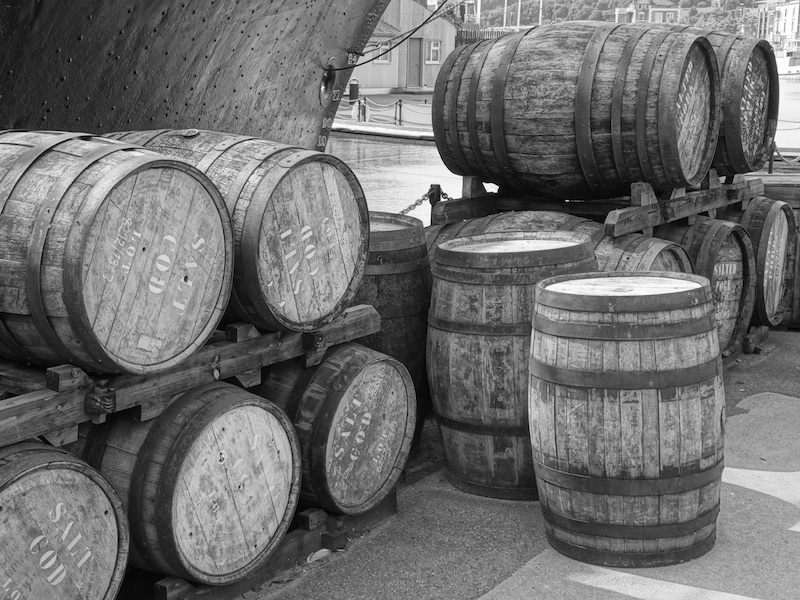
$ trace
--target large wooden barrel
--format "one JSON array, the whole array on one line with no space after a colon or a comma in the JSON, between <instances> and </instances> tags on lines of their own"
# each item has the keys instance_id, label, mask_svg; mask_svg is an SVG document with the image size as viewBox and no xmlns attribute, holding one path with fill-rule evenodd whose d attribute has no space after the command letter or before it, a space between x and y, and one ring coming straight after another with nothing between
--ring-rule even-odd
<instances>
[{"instance_id":1,"label":"large wooden barrel","mask_svg":"<svg viewBox=\"0 0 800 600\"><path fill-rule=\"evenodd\" d=\"M121 412L106 425L83 427L78 441L68 448L96 466L109 480L124 500L131 524L131 562L134 566L207 584L222 585L242 580L263 565L272 555L288 529L297 504L300 484L300 451L292 423L276 405L231 384L215 383L193 389L180 396L156 419L139 424Z\"/></svg>"},{"instance_id":2,"label":"large wooden barrel","mask_svg":"<svg viewBox=\"0 0 800 600\"><path fill-rule=\"evenodd\" d=\"M14 599L61 600L76 598L91 600L113 600L117 597L127 564L129 544L128 524L121 500L108 481L88 465L66 452L40 443L24 442L0 449L0 545L2 549L2 598Z\"/></svg>"},{"instance_id":3,"label":"large wooden barrel","mask_svg":"<svg viewBox=\"0 0 800 600\"><path fill-rule=\"evenodd\" d=\"M653 566L676 563L702 555L714 546L723 463L725 399L711 288L706 278L689 274L609 272L578 276L557 277L541 282L537 288L530 356L530 427L537 482L548 540L556 550L578 560L615 567Z\"/></svg>"},{"instance_id":4,"label":"large wooden barrel","mask_svg":"<svg viewBox=\"0 0 800 600\"><path fill-rule=\"evenodd\" d=\"M398 359L408 370L414 384L417 403L417 421L415 440L419 437L424 420L431 406L424 351L427 329L427 318L432 286L430 267L423 223L419 219L399 214L370 211L370 229L369 256L364 278L352 304L373 304L381 318L381 331L358 339L360 344Z\"/></svg>"},{"instance_id":5,"label":"large wooden barrel","mask_svg":"<svg viewBox=\"0 0 800 600\"><path fill-rule=\"evenodd\" d=\"M354 173L340 160L332 155L245 136L192 129L115 133L112 137L135 143L186 161L208 175L221 191L233 219L236 251L230 314L226 318L246 321L266 330L311 331L331 322L349 306L360 284L367 261L369 238L369 217L364 193Z\"/></svg>"},{"instance_id":6,"label":"large wooden barrel","mask_svg":"<svg viewBox=\"0 0 800 600\"><path fill-rule=\"evenodd\" d=\"M800 241L798 241L794 257L794 278L787 309L782 324L792 328L800 328ZM800 208L793 208L794 220L796 227L800 232Z\"/></svg>"},{"instance_id":7,"label":"large wooden barrel","mask_svg":"<svg viewBox=\"0 0 800 600\"><path fill-rule=\"evenodd\" d=\"M579 21L545 25L523 32L458 48L444 61L435 85L432 110L434 137L444 164L456 174L477 176L498 185L540 197L577 198L611 197L630 194L630 182L646 181L659 191L699 184L708 171L714 155L720 119L720 85L715 52L707 40L694 34L655 29L645 25Z\"/></svg>"},{"instance_id":8,"label":"large wooden barrel","mask_svg":"<svg viewBox=\"0 0 800 600\"><path fill-rule=\"evenodd\" d=\"M779 81L776 60L771 45L764 39L752 38L723 31L709 31L683 26L672 26L673 30L686 31L706 37L715 51L720 72L722 116L717 146L712 166L722 175L759 171L769 159L772 151L778 118L779 98Z\"/></svg>"},{"instance_id":9,"label":"large wooden barrel","mask_svg":"<svg viewBox=\"0 0 800 600\"><path fill-rule=\"evenodd\" d=\"M615 237L604 235L603 225L592 220L554 211L521 211L517 212L505 212L460 222L428 227L427 242L430 256L434 258L438 245L447 240L474 234L519 231L574 231L589 234L595 245L595 253L599 270L606 271L624 270L629 271L669 271L693 273L693 266L690 258L683 247L673 242L636 233Z\"/></svg>"},{"instance_id":10,"label":"large wooden barrel","mask_svg":"<svg viewBox=\"0 0 800 600\"><path fill-rule=\"evenodd\" d=\"M441 244L452 239L485 233L537 231L570 231L588 234L596 245L603 237L603 226L597 227L598 223L589 219L555 211L508 211L442 225L433 225L426 228L426 242L431 263L435 263L436 252Z\"/></svg>"},{"instance_id":11,"label":"large wooden barrel","mask_svg":"<svg viewBox=\"0 0 800 600\"><path fill-rule=\"evenodd\" d=\"M666 240L636 233L631 233L619 237L605 236L598 243L595 248L595 252L598 263L598 269L602 271L659 271L689 273L694 273L693 263L687 251L679 244Z\"/></svg>"},{"instance_id":12,"label":"large wooden barrel","mask_svg":"<svg viewBox=\"0 0 800 600\"><path fill-rule=\"evenodd\" d=\"M433 268L434 280L429 319L427 362L434 411L437 417L448 474L454 486L470 493L506 499L536 499L536 490L528 428L526 359L529 349L535 285L541 280L559 274L584 272L596 269L592 241L584 234L569 232L511 233L483 234L450 240L440 245Z\"/></svg>"},{"instance_id":13,"label":"large wooden barrel","mask_svg":"<svg viewBox=\"0 0 800 600\"><path fill-rule=\"evenodd\" d=\"M405 467L416 423L416 403L413 383L408 371L397 359L355 343L345 343L329 349L319 366L306 368L296 361L288 361L265 369L260 394L282 407L293 421L299 437L303 461L301 500L302 505L320 507L334 513L354 515L362 514L377 505L391 492Z\"/></svg>"},{"instance_id":14,"label":"large wooden barrel","mask_svg":"<svg viewBox=\"0 0 800 600\"><path fill-rule=\"evenodd\" d=\"M760 196L752 199L744 211L729 206L721 217L738 223L749 233L754 249L756 271L755 304L753 319L758 324L772 326L780 324L789 305L795 278L795 257L797 246L797 228L792 210L787 203Z\"/></svg>"},{"instance_id":15,"label":"large wooden barrel","mask_svg":"<svg viewBox=\"0 0 800 600\"><path fill-rule=\"evenodd\" d=\"M133 146L84 134L35 131L0 133L0 262L2 266L0 301L0 356L20 361L54 365L68 363L96 372L150 373L172 367L198 349L218 326L230 296L233 260L232 224L219 192L206 176L184 162Z\"/></svg>"},{"instance_id":16,"label":"large wooden barrel","mask_svg":"<svg viewBox=\"0 0 800 600\"><path fill-rule=\"evenodd\" d=\"M679 243L686 249L694 264L696 273L710 279L713 291L718 338L723 357L727 358L740 350L754 310L756 285L756 266L753 245L748 233L741 225L720 219L699 218L692 226L684 226L671 224L660 226L655 229L656 236Z\"/></svg>"}]
</instances>

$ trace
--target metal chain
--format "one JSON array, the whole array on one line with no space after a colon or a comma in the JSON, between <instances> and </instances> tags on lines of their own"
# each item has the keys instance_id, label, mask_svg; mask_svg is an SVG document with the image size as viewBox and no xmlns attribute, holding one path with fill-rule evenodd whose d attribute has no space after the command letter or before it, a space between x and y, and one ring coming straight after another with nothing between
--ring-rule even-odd
<instances>
[{"instance_id":1,"label":"metal chain","mask_svg":"<svg viewBox=\"0 0 800 600\"><path fill-rule=\"evenodd\" d=\"M404 215L423 204L426 200L430 201L431 197L434 192L435 187L439 187L439 196L441 199L447 201L454 199L446 193L438 186L431 186L428 192L422 195L422 197L417 200L409 206L398 213Z\"/></svg>"},{"instance_id":2,"label":"metal chain","mask_svg":"<svg viewBox=\"0 0 800 600\"><path fill-rule=\"evenodd\" d=\"M782 155L780 151L776 148L775 147L775 152L780 160L781 160L786 163L791 164L795 163L800 162L800 156L798 156L793 159L788 159Z\"/></svg>"},{"instance_id":3,"label":"metal chain","mask_svg":"<svg viewBox=\"0 0 800 600\"><path fill-rule=\"evenodd\" d=\"M425 193L422 197L417 200L409 206L398 213L404 215L421 205L427 200L429 200L430 196L430 191ZM444 196L444 193L441 194Z\"/></svg>"}]
</instances>

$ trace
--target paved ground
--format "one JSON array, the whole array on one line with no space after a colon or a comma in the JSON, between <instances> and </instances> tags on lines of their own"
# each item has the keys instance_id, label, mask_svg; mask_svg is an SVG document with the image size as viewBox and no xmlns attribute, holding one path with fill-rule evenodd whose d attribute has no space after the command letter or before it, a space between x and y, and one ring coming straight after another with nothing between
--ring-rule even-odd
<instances>
[{"instance_id":1,"label":"paved ground","mask_svg":"<svg viewBox=\"0 0 800 600\"><path fill-rule=\"evenodd\" d=\"M423 433L421 452L408 464L406 479L398 486L398 513L364 535L350 540L344 550L289 572L244 594L240 600L530 600L609 600L634 598L644 600L796 600L800 593L800 430L800 331L773 330L761 354L745 355L725 370L727 422L725 433L725 465L715 547L707 555L680 565L648 569L610 569L593 566L564 557L552 549L544 537L544 524L539 503L496 500L457 491L448 481L435 423L429 421ZM375 148L365 153L374 159Z\"/></svg>"},{"instance_id":2,"label":"paved ground","mask_svg":"<svg viewBox=\"0 0 800 600\"><path fill-rule=\"evenodd\" d=\"M246 594L243 598L270 600L477 600L519 600L533 598L565 600L607 600L633 598L645 600L796 600L800 595L800 432L800 332L773 331L761 355L745 355L725 372L727 413L725 460L717 543L707 555L680 565L643 569L607 569L578 562L556 553L545 540L539 503L488 499L458 491L448 483L434 424L429 423L424 432L422 452L409 465L409 478L398 487L399 512L368 533L349 542L345 550L291 572Z\"/></svg>"}]
</instances>

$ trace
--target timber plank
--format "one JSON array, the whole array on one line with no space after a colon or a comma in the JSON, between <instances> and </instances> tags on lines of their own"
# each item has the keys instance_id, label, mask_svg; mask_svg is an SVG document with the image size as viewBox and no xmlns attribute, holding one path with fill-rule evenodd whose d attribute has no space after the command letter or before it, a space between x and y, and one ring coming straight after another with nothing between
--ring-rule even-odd
<instances>
[{"instance_id":1,"label":"timber plank","mask_svg":"<svg viewBox=\"0 0 800 600\"><path fill-rule=\"evenodd\" d=\"M0 381L2 381L2 388L8 392L14 394L22 394L47 388L46 375L43 369L23 365L16 362L4 360L0 360Z\"/></svg>"},{"instance_id":2,"label":"timber plank","mask_svg":"<svg viewBox=\"0 0 800 600\"><path fill-rule=\"evenodd\" d=\"M615 237L671 222L680 219L747 200L763 193L763 183L759 180L740 180L711 189L688 191L683 196L659 199L657 203L617 209L609 212L605 220L605 234Z\"/></svg>"},{"instance_id":3,"label":"timber plank","mask_svg":"<svg viewBox=\"0 0 800 600\"><path fill-rule=\"evenodd\" d=\"M162 412L171 396L201 385L230 378L272 364L303 355L308 352L303 341L304 334L297 332L285 333L275 332L241 342L218 342L206 346L177 366L162 372L143 375L122 375L110 378L103 387L111 389L115 402L112 413L140 406L140 421L153 418ZM88 385L77 389L59 392L45 388L45 371L41 369L41 377L31 379L26 393L0 401L0 439L9 444L70 427L92 419L85 409L86 396L94 390L94 385ZM380 331L380 318L373 306L361 305L348 308L340 317L320 330L324 337L324 344L331 346ZM29 373L26 367L15 369L4 363L0 365L0 387L7 390L15 381L21 386L21 373Z\"/></svg>"}]
</instances>

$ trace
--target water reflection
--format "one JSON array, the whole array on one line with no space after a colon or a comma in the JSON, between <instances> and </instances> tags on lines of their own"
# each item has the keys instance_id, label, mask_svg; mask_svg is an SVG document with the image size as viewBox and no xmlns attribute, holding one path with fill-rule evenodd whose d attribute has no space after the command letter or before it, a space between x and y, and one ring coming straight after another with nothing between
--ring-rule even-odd
<instances>
[{"instance_id":1,"label":"water reflection","mask_svg":"<svg viewBox=\"0 0 800 600\"><path fill-rule=\"evenodd\" d=\"M344 161L355 173L365 193L369 209L373 211L400 212L426 193L432 184L440 184L444 192L455 198L461 195L462 182L461 177L450 172L443 164L434 143L430 142L361 135L336 133L331 136L326 151ZM427 201L407 214L421 219L426 226L430 224L430 205Z\"/></svg>"}]
</instances>

